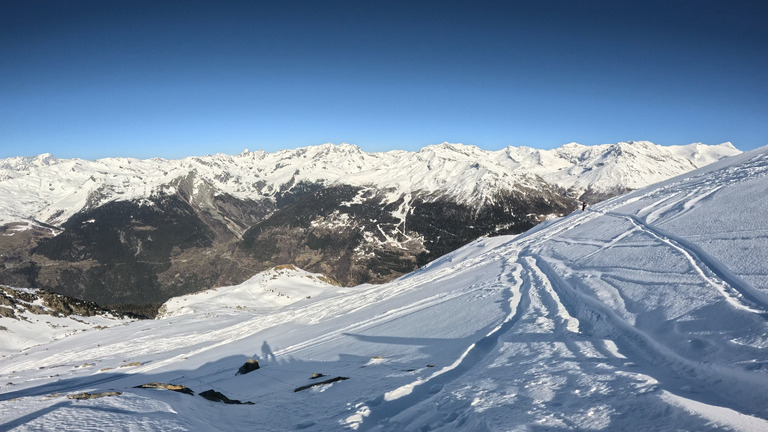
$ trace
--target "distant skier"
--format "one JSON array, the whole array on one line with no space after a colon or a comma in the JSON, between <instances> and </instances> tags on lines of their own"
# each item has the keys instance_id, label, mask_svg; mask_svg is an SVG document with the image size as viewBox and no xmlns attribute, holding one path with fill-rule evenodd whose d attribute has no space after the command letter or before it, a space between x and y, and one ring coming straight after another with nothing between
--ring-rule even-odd
<instances>
[{"instance_id":1,"label":"distant skier","mask_svg":"<svg viewBox=\"0 0 768 432\"><path fill-rule=\"evenodd\" d=\"M584 202L582 204L582 211L585 211L587 206L587 204L588 203Z\"/></svg>"}]
</instances>

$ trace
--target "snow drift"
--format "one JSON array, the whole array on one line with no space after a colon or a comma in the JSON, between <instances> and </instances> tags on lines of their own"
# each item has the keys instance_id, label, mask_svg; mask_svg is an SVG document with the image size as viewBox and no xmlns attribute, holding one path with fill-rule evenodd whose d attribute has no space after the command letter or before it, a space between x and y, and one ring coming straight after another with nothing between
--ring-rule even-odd
<instances>
[{"instance_id":1,"label":"snow drift","mask_svg":"<svg viewBox=\"0 0 768 432\"><path fill-rule=\"evenodd\" d=\"M518 236L482 238L400 279L381 286L365 285L343 290L325 286L299 301L263 306L257 295L251 304L245 287L230 289L238 300L210 302L203 308L152 321L142 321L99 331L88 331L4 358L0 377L0 423L3 429L26 430L106 429L115 430L367 430L378 431L427 430L768 430L768 217L768 148L761 148L546 223ZM293 271L276 275L270 286L278 291L297 285L306 275ZM225 405L197 396L208 389L254 405ZM193 394L136 387L148 383L165 383L190 389ZM248 358L258 358L261 367L245 375L234 375ZM69 401L65 395L86 393L104 397ZM319 374L329 379L327 384L308 387Z\"/></svg>"}]
</instances>

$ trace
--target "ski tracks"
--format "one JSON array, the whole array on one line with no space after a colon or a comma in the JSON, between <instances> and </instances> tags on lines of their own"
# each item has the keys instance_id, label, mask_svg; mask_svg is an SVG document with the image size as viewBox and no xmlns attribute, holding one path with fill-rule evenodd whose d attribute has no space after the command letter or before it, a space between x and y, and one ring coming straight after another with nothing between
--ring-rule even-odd
<instances>
[{"instance_id":1,"label":"ski tracks","mask_svg":"<svg viewBox=\"0 0 768 432\"><path fill-rule=\"evenodd\" d=\"M579 320L570 313L546 275L538 266L533 256L507 251L508 267L506 277L510 296L510 313L501 323L486 335L473 343L451 364L425 378L421 378L392 390L378 397L356 405L357 410L342 423L354 430L402 430L446 424L463 416L461 412L454 413L447 418L424 413L430 401L445 395L443 389L466 375L486 367L493 361L502 341L510 341L528 337L526 332L545 334L555 334L557 339L564 343L576 358L592 358L597 357L621 361L625 358L615 350L615 345L596 346L579 335ZM526 329L516 330L522 318L526 321ZM531 331L530 325L537 329Z\"/></svg>"},{"instance_id":2,"label":"ski tracks","mask_svg":"<svg viewBox=\"0 0 768 432\"><path fill-rule=\"evenodd\" d=\"M512 265L511 269L505 270L502 274L507 280L511 294L509 301L510 313L504 320L486 335L473 343L451 364L437 371L425 378L421 378L401 386L371 400L357 405L357 411L346 419L343 423L354 430L370 430L378 427L399 430L404 419L397 417L406 413L410 409L429 399L442 390L445 386L458 379L480 363L496 348L500 337L511 329L528 306L528 297L526 292L529 286L521 283L520 266L515 263L507 263Z\"/></svg>"},{"instance_id":3,"label":"ski tracks","mask_svg":"<svg viewBox=\"0 0 768 432\"><path fill-rule=\"evenodd\" d=\"M649 377L671 391L678 392L681 388L690 393L690 397L709 404L724 406L738 406L742 412L747 407L755 415L765 415L765 399L758 401L750 399L746 395L765 394L759 390L768 384L768 379L763 375L756 375L724 365L701 363L684 357L677 353L673 347L669 347L658 341L650 334L624 320L615 312L599 300L567 283L560 275L563 271L555 270L545 258L532 253L533 260L528 259L529 264L536 266L546 279L554 292L558 294L572 314L580 319L580 330L593 341L603 337L608 338L618 345L631 362L627 363L637 369L631 373ZM698 388L710 390L700 392Z\"/></svg>"},{"instance_id":4,"label":"ski tracks","mask_svg":"<svg viewBox=\"0 0 768 432\"><path fill-rule=\"evenodd\" d=\"M717 290L733 307L763 316L768 320L768 300L764 294L756 290L729 270L726 266L713 257L704 252L700 247L682 238L666 233L661 229L644 221L637 216L612 213L608 213L607 216L619 217L625 219L639 229L661 242L668 245L676 250L686 258L696 273L711 286Z\"/></svg>"},{"instance_id":5,"label":"ski tracks","mask_svg":"<svg viewBox=\"0 0 768 432\"><path fill-rule=\"evenodd\" d=\"M586 380L604 380L604 370L611 370L617 378L603 382L614 390L606 390L601 399L606 405L654 412L660 409L667 412L675 407L686 406L676 416L681 425L691 417L712 428L702 411L689 409L693 404L707 409L731 406L754 415L765 416L764 398L749 398L760 393L768 379L725 364L707 364L683 356L641 328L629 323L596 297L569 284L567 276L573 270L557 267L563 263L536 253L535 245L560 237L569 230L602 216L626 218L633 226L600 249L611 248L633 233L642 232L674 249L685 257L696 274L719 292L730 305L751 314L768 315L768 299L694 244L666 233L635 216L613 213L616 208L654 197L655 193L641 193L627 201L610 200L595 210L575 212L560 223L521 235L492 252L504 256L515 269L510 285L516 304L509 316L494 330L468 347L454 363L433 374L390 391L380 397L357 405L358 411L342 423L356 430L430 430L435 427L448 429L471 416L469 403L458 403L451 391L482 375L479 371L492 362L501 361L494 355L506 344L517 345L551 343L565 348L552 348L552 356L571 355L580 371L560 374ZM683 215L701 201L712 198L723 188L695 178L687 187L683 199L655 200L662 208L651 217ZM625 389L635 385L652 395L640 402ZM538 375L515 365L516 359L510 359L511 373L522 372L527 380ZM557 427L576 428L583 427L559 416ZM607 418L611 426L637 427L620 415L617 425ZM457 412L450 415L440 410L438 402L450 404ZM532 361L541 361L557 373L558 364L540 357ZM536 406L554 418L552 407ZM750 176L734 175L733 182L743 181ZM624 398L618 405L611 401L617 394ZM668 391L685 393L687 398L676 396ZM671 405L670 397L684 401ZM524 417L532 411L515 415Z\"/></svg>"}]
</instances>

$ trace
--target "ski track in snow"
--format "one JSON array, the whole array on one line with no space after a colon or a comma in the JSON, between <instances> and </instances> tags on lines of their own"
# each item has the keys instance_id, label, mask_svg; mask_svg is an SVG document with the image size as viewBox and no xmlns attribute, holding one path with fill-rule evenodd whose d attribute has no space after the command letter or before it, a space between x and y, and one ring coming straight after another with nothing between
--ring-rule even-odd
<instances>
[{"instance_id":1,"label":"ski track in snow","mask_svg":"<svg viewBox=\"0 0 768 432\"><path fill-rule=\"evenodd\" d=\"M381 397L368 401L359 411L366 412L365 416L355 415L348 419L348 425L354 425L353 429L362 430L368 430L374 427L384 419L396 417L408 408L423 402L439 391L447 384L457 379L484 359L497 345L499 337L508 331L513 326L520 315L519 310L526 306L521 299L520 285L513 282L516 278L508 271L504 271L501 278L508 277L511 282L509 304L510 312L503 322L482 338L473 343L451 364L423 379L419 379L390 391Z\"/></svg>"},{"instance_id":2,"label":"ski track in snow","mask_svg":"<svg viewBox=\"0 0 768 432\"><path fill-rule=\"evenodd\" d=\"M729 271L725 266L693 244L679 237L666 233L657 227L644 222L639 217L628 215L621 215L643 231L648 233L674 248L686 257L698 274L719 292L735 307L761 315L768 319L768 301L762 293L756 291L745 282Z\"/></svg>"}]
</instances>

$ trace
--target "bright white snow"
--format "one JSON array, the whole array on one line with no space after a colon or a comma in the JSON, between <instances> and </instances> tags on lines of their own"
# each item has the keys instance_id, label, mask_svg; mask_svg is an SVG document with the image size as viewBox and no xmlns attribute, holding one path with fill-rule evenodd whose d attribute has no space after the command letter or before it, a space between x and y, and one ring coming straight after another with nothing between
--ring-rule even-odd
<instances>
[{"instance_id":1,"label":"bright white snow","mask_svg":"<svg viewBox=\"0 0 768 432\"><path fill-rule=\"evenodd\" d=\"M172 300L167 318L77 334L3 359L0 372L0 430L111 430L184 431L216 430L525 431L552 430L768 430L768 210L768 147L736 156L688 174L545 223L519 236L481 239L389 284L342 289L320 283L299 270L262 274L242 285ZM133 387L148 382L183 384L198 393L210 389L255 405L225 405L187 394ZM69 400L64 395L85 392L119 391L121 395L89 400ZM313 383L312 373L349 379L300 391L293 389ZM243 376L234 374L248 358L258 358L262 367ZM284 292L298 301L274 301L274 292Z\"/></svg>"},{"instance_id":2,"label":"bright white snow","mask_svg":"<svg viewBox=\"0 0 768 432\"><path fill-rule=\"evenodd\" d=\"M345 288L333 285L329 279L322 275L299 270L292 265L284 265L260 273L237 286L216 288L193 294L172 298L163 305L159 314L161 318L165 318L187 314L212 315L228 309L239 311L271 311L278 308L313 299L327 298L349 292L352 288Z\"/></svg>"}]
</instances>

